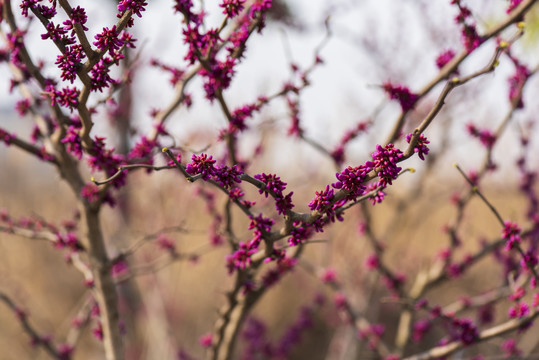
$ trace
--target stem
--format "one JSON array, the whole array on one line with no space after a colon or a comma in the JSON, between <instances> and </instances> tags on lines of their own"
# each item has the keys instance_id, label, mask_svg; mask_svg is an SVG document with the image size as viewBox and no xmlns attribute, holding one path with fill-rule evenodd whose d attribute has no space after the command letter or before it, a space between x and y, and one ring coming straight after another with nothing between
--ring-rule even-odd
<instances>
[{"instance_id":1,"label":"stem","mask_svg":"<svg viewBox=\"0 0 539 360\"><path fill-rule=\"evenodd\" d=\"M110 271L111 263L107 254L104 240L99 219L99 209L93 209L87 203L82 206L81 210L83 227L88 243L88 251L91 266L94 277L95 294L97 302L99 306L103 332L103 338L106 360L116 360L123 359L123 344L119 324L118 299L117 291Z\"/></svg>"}]
</instances>

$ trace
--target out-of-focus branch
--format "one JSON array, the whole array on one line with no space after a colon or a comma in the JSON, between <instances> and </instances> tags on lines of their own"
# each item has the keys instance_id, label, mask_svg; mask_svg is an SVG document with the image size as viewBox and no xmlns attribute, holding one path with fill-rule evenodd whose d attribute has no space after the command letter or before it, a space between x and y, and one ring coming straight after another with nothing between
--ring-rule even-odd
<instances>
[{"instance_id":1,"label":"out-of-focus branch","mask_svg":"<svg viewBox=\"0 0 539 360\"><path fill-rule=\"evenodd\" d=\"M0 300L8 306L16 315L25 333L26 333L30 336L32 343L43 348L50 356L56 359L62 359L61 355L53 345L51 341L40 335L38 331L30 324L27 314L20 308L16 304L6 293L0 292Z\"/></svg>"},{"instance_id":2,"label":"out-of-focus branch","mask_svg":"<svg viewBox=\"0 0 539 360\"><path fill-rule=\"evenodd\" d=\"M522 18L538 0L525 0L514 9L510 13L507 18L489 31L481 36L483 42L479 46L485 43L492 38L511 25L521 20ZM439 83L455 72L460 64L473 53L466 50L463 50L457 55L442 68L438 74L417 93L420 100L428 93ZM407 112L403 112L396 121L392 130L386 140L386 144L394 142L398 137L399 133L403 127Z\"/></svg>"},{"instance_id":3,"label":"out-of-focus branch","mask_svg":"<svg viewBox=\"0 0 539 360\"><path fill-rule=\"evenodd\" d=\"M502 335L519 329L527 325L539 315L539 311L533 310L526 316L519 319L513 319L506 322L482 331L475 343L479 343ZM459 341L455 341L444 345L435 347L425 352L407 357L402 360L425 360L434 359L447 356L467 345Z\"/></svg>"}]
</instances>

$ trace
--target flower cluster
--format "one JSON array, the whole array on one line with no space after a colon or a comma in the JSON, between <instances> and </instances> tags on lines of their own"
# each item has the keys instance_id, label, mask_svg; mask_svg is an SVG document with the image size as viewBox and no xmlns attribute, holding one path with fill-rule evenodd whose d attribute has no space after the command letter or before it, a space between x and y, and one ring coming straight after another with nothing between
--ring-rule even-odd
<instances>
[{"instance_id":1,"label":"flower cluster","mask_svg":"<svg viewBox=\"0 0 539 360\"><path fill-rule=\"evenodd\" d=\"M213 29L206 33L201 34L199 28L200 24L198 16L190 16L189 19L194 22L189 24L182 30L184 38L184 43L188 44L189 47L186 56L183 58L188 61L191 65L195 63L199 57L203 57L211 49L210 44L215 44L219 38L217 32Z\"/></svg>"},{"instance_id":2,"label":"flower cluster","mask_svg":"<svg viewBox=\"0 0 539 360\"><path fill-rule=\"evenodd\" d=\"M235 270L242 269L246 269L251 263L251 255L255 254L257 249L251 249L248 245L243 242L239 242L238 249L231 254L226 256L227 267L229 274L233 273Z\"/></svg>"},{"instance_id":3,"label":"flower cluster","mask_svg":"<svg viewBox=\"0 0 539 360\"><path fill-rule=\"evenodd\" d=\"M157 141L148 139L146 136L142 136L140 140L136 144L128 155L129 160L138 159L145 159L146 163L151 164L154 162L151 156L152 151L155 147L159 145Z\"/></svg>"},{"instance_id":4,"label":"flower cluster","mask_svg":"<svg viewBox=\"0 0 539 360\"><path fill-rule=\"evenodd\" d=\"M193 154L191 163L186 165L186 170L189 174L194 175L201 174L203 179L204 180L208 180L215 175L215 169L214 165L216 162L211 155L209 157L206 153L202 153L199 155Z\"/></svg>"},{"instance_id":5,"label":"flower cluster","mask_svg":"<svg viewBox=\"0 0 539 360\"><path fill-rule=\"evenodd\" d=\"M80 44L77 44L66 47L66 51L62 55L58 55L57 59L55 63L61 71L61 76L62 80L67 81L73 83L76 78L77 72L81 66L81 60L87 56L84 53Z\"/></svg>"},{"instance_id":6,"label":"flower cluster","mask_svg":"<svg viewBox=\"0 0 539 360\"><path fill-rule=\"evenodd\" d=\"M7 131L1 128L0 129L0 141L4 142L6 145L10 145L12 140L15 138L17 137L15 136L17 135L8 133Z\"/></svg>"},{"instance_id":7,"label":"flower cluster","mask_svg":"<svg viewBox=\"0 0 539 360\"><path fill-rule=\"evenodd\" d=\"M338 165L341 165L344 161L344 148L350 141L354 139L360 134L366 132L370 124L370 121L360 121L356 126L356 127L346 132L343 136L337 147L331 152L331 156Z\"/></svg>"},{"instance_id":8,"label":"flower cluster","mask_svg":"<svg viewBox=\"0 0 539 360\"><path fill-rule=\"evenodd\" d=\"M66 87L60 90L56 90L53 85L48 85L45 89L44 96L48 96L51 100L51 104L53 107L56 103L61 106L69 108L72 112L78 105L78 99L80 92L77 88L73 87L74 88Z\"/></svg>"},{"instance_id":9,"label":"flower cluster","mask_svg":"<svg viewBox=\"0 0 539 360\"><path fill-rule=\"evenodd\" d=\"M101 51L108 51L109 55L114 56L115 52L119 50L124 43L118 38L119 34L116 28L115 24L112 28L104 27L101 33L95 35L96 41L92 43Z\"/></svg>"},{"instance_id":10,"label":"flower cluster","mask_svg":"<svg viewBox=\"0 0 539 360\"><path fill-rule=\"evenodd\" d=\"M223 43L218 29L214 28L205 31L202 25L205 14L204 12L196 13L193 9L192 1L177 0L173 10L183 14L186 24L183 29L184 43L189 46L185 60L192 64L199 60L203 68L198 72L204 79L203 85L207 98L211 101L215 99L220 91L228 88L240 58L245 48L245 44L250 34L249 25L252 21L259 21L258 26L260 30L263 19L263 14L271 5L271 0L257 1L252 4L247 16L239 21L240 25L238 30L229 35L234 47L228 46L229 56L221 60L216 57L220 48L218 45ZM224 8L224 13L230 18L238 15L244 7L244 0L223 0L220 6Z\"/></svg>"},{"instance_id":11,"label":"flower cluster","mask_svg":"<svg viewBox=\"0 0 539 360\"><path fill-rule=\"evenodd\" d=\"M290 112L291 124L288 130L288 135L299 137L303 136L303 130L300 126L300 120L299 113L300 115L299 101L298 99L294 100L289 96L288 95L286 99Z\"/></svg>"},{"instance_id":12,"label":"flower cluster","mask_svg":"<svg viewBox=\"0 0 539 360\"><path fill-rule=\"evenodd\" d=\"M16 102L15 109L17 112L21 117L27 114L31 107L31 104L29 99L25 98Z\"/></svg>"},{"instance_id":13,"label":"flower cluster","mask_svg":"<svg viewBox=\"0 0 539 360\"><path fill-rule=\"evenodd\" d=\"M267 174L263 173L254 175L254 178L264 183L266 186L258 190L260 194L264 194L266 198L270 195L275 199L276 208L279 214L286 214L287 211L293 208L292 199L293 192L288 193L286 196L282 193L286 188L286 183L282 181L279 177L274 174Z\"/></svg>"},{"instance_id":14,"label":"flower cluster","mask_svg":"<svg viewBox=\"0 0 539 360\"><path fill-rule=\"evenodd\" d=\"M502 346L501 344L501 349L504 353L507 359L508 358L520 358L522 355L522 350L521 350L517 347L517 343L514 339L510 338L503 342Z\"/></svg>"},{"instance_id":15,"label":"flower cluster","mask_svg":"<svg viewBox=\"0 0 539 360\"><path fill-rule=\"evenodd\" d=\"M374 168L374 163L367 161L364 165L360 165L354 168L350 166L346 168L341 172L336 174L337 182L332 184L333 187L337 189L343 189L349 192L347 199L353 201L358 197L364 194L366 187L364 183L368 173Z\"/></svg>"},{"instance_id":16,"label":"flower cluster","mask_svg":"<svg viewBox=\"0 0 539 360\"><path fill-rule=\"evenodd\" d=\"M156 239L155 244L161 249L171 254L172 255L174 255L176 251L176 247L174 241L170 238L164 234L160 234Z\"/></svg>"},{"instance_id":17,"label":"flower cluster","mask_svg":"<svg viewBox=\"0 0 539 360\"><path fill-rule=\"evenodd\" d=\"M380 260L378 255L374 253L370 255L365 259L365 267L370 270L378 269L380 266Z\"/></svg>"},{"instance_id":18,"label":"flower cluster","mask_svg":"<svg viewBox=\"0 0 539 360\"><path fill-rule=\"evenodd\" d=\"M206 98L211 101L216 98L218 91L229 88L233 76L235 72L234 66L237 64L235 59L228 58L223 61L215 60L210 62L207 68L204 68L199 71L199 75L203 76L205 79L203 86L206 94Z\"/></svg>"},{"instance_id":19,"label":"flower cluster","mask_svg":"<svg viewBox=\"0 0 539 360\"><path fill-rule=\"evenodd\" d=\"M518 302L516 305L509 308L508 314L510 318L518 318L520 319L528 315L530 312L529 305L524 302Z\"/></svg>"},{"instance_id":20,"label":"flower cluster","mask_svg":"<svg viewBox=\"0 0 539 360\"><path fill-rule=\"evenodd\" d=\"M272 219L267 218L262 215L264 214L260 214L256 217L252 217L248 228L250 231L254 229L253 234L253 239L250 241L249 246L252 249L257 249L264 235L268 234L270 232L274 222Z\"/></svg>"},{"instance_id":21,"label":"flower cluster","mask_svg":"<svg viewBox=\"0 0 539 360\"><path fill-rule=\"evenodd\" d=\"M391 100L397 100L401 107L403 112L407 112L413 108L419 97L417 94L411 92L407 87L400 85L394 85L389 82L383 83L383 88Z\"/></svg>"},{"instance_id":22,"label":"flower cluster","mask_svg":"<svg viewBox=\"0 0 539 360\"><path fill-rule=\"evenodd\" d=\"M466 49L468 53L472 52L475 49L483 42L483 38L478 35L475 22L473 19L470 9L465 6L461 4L460 0L452 0L451 4L457 5L459 12L455 18L455 22L461 25L461 38L462 42Z\"/></svg>"},{"instance_id":23,"label":"flower cluster","mask_svg":"<svg viewBox=\"0 0 539 360\"><path fill-rule=\"evenodd\" d=\"M454 318L451 325L452 325L454 332L455 330L454 338L459 340L465 345L470 345L477 341L479 337L479 333L477 327L471 319L460 319Z\"/></svg>"},{"instance_id":24,"label":"flower cluster","mask_svg":"<svg viewBox=\"0 0 539 360\"><path fill-rule=\"evenodd\" d=\"M421 341L431 328L432 323L431 321L426 319L416 321L413 325L412 340L412 341L417 342L416 343Z\"/></svg>"},{"instance_id":25,"label":"flower cluster","mask_svg":"<svg viewBox=\"0 0 539 360\"><path fill-rule=\"evenodd\" d=\"M215 167L214 176L214 180L218 182L220 186L226 189L232 189L235 183L240 183L241 181L240 176L243 174L238 165L233 165L231 168L225 165L226 166Z\"/></svg>"},{"instance_id":26,"label":"flower cluster","mask_svg":"<svg viewBox=\"0 0 539 360\"><path fill-rule=\"evenodd\" d=\"M75 32L74 28L76 24L80 25L84 31L88 31L88 29L85 25L87 21L87 17L85 9L78 6L73 8L69 19L63 22L64 30L71 31L71 36L74 36Z\"/></svg>"},{"instance_id":27,"label":"flower cluster","mask_svg":"<svg viewBox=\"0 0 539 360\"><path fill-rule=\"evenodd\" d=\"M414 148L414 152L418 153L418 155L421 160L425 160L424 156L428 154L429 153L429 149L427 146L430 142L426 137L424 134L420 134L420 136L415 147ZM406 136L406 140L409 144L411 140L413 135L412 133L411 133Z\"/></svg>"},{"instance_id":28,"label":"flower cluster","mask_svg":"<svg viewBox=\"0 0 539 360\"><path fill-rule=\"evenodd\" d=\"M227 15L230 19L238 15L244 8L244 6L245 0L223 0L221 4L219 6L223 8L223 13Z\"/></svg>"},{"instance_id":29,"label":"flower cluster","mask_svg":"<svg viewBox=\"0 0 539 360\"><path fill-rule=\"evenodd\" d=\"M66 144L67 151L80 160L81 160L83 154L83 150L80 137L78 132L81 128L70 125L68 129L65 136L61 141L62 143Z\"/></svg>"},{"instance_id":30,"label":"flower cluster","mask_svg":"<svg viewBox=\"0 0 539 360\"><path fill-rule=\"evenodd\" d=\"M495 143L497 139L496 135L494 134L490 131L486 129L478 129L474 124L470 123L466 125L466 126L468 133L474 137L478 138L480 141L486 148L491 149Z\"/></svg>"},{"instance_id":31,"label":"flower cluster","mask_svg":"<svg viewBox=\"0 0 539 360\"><path fill-rule=\"evenodd\" d=\"M535 268L535 266L539 263L539 259L536 251L532 249L528 249L524 254L521 259L521 267L524 268Z\"/></svg>"},{"instance_id":32,"label":"flower cluster","mask_svg":"<svg viewBox=\"0 0 539 360\"><path fill-rule=\"evenodd\" d=\"M516 222L506 221L503 229L502 230L502 238L506 240L506 244L505 248L508 250L512 249L520 245L521 241L520 232L521 234L521 229Z\"/></svg>"},{"instance_id":33,"label":"flower cluster","mask_svg":"<svg viewBox=\"0 0 539 360\"><path fill-rule=\"evenodd\" d=\"M36 5L42 0L23 0L20 5L20 7L22 10L22 15L26 17L28 16L28 10L33 9L34 9L38 6Z\"/></svg>"},{"instance_id":34,"label":"flower cluster","mask_svg":"<svg viewBox=\"0 0 539 360\"><path fill-rule=\"evenodd\" d=\"M238 28L234 31L228 36L227 41L229 44L226 48L227 52L233 57L238 59L242 59L246 47L246 43L248 39L250 34L249 29L249 23L248 19L245 19Z\"/></svg>"},{"instance_id":35,"label":"flower cluster","mask_svg":"<svg viewBox=\"0 0 539 360\"><path fill-rule=\"evenodd\" d=\"M235 270L247 268L251 263L251 255L257 252L263 237L264 236L271 231L274 221L271 219L264 217L262 213L257 216L252 217L248 228L253 231L253 239L247 244L240 242L238 249L226 257L227 267L230 274Z\"/></svg>"},{"instance_id":36,"label":"flower cluster","mask_svg":"<svg viewBox=\"0 0 539 360\"><path fill-rule=\"evenodd\" d=\"M379 178L378 186L384 188L388 185L392 185L392 180L396 179L399 173L403 169L397 165L398 161L403 157L403 153L399 149L395 148L393 144L389 144L384 147L377 145L377 151L372 154L373 164L373 168L377 170Z\"/></svg>"},{"instance_id":37,"label":"flower cluster","mask_svg":"<svg viewBox=\"0 0 539 360\"><path fill-rule=\"evenodd\" d=\"M65 28L60 25L55 25L50 21L46 26L47 32L41 35L42 40L50 39L55 42L60 42L66 44L71 44L75 41L73 37L69 37L65 36L68 32Z\"/></svg>"},{"instance_id":38,"label":"flower cluster","mask_svg":"<svg viewBox=\"0 0 539 360\"><path fill-rule=\"evenodd\" d=\"M262 277L262 283L264 287L269 287L275 284L286 274L292 270L296 266L297 262L297 258L290 258L285 256L284 251L281 256L277 258L277 262L275 267L267 271Z\"/></svg>"},{"instance_id":39,"label":"flower cluster","mask_svg":"<svg viewBox=\"0 0 539 360\"><path fill-rule=\"evenodd\" d=\"M373 161L368 161L361 165L354 168L349 166L341 172L336 174L337 182L331 184L332 188L328 185L325 190L317 191L315 196L308 205L312 211L317 211L328 216L331 221L335 221L335 217L342 222L342 214L335 211L349 201L353 201L370 191L380 188L380 190L392 184L392 180L396 179L399 173L402 168L396 165L404 155L399 149L395 148L393 144L389 144L384 147L377 145L377 151L372 154ZM369 173L374 170L377 172L379 179L376 184L365 185ZM347 191L346 196L341 200L334 202L334 193L333 188ZM383 200L385 194L379 190L372 199L374 204ZM424 137L420 155L426 154L428 150L424 144L428 143ZM321 224L314 223L316 230L321 231Z\"/></svg>"},{"instance_id":40,"label":"flower cluster","mask_svg":"<svg viewBox=\"0 0 539 360\"><path fill-rule=\"evenodd\" d=\"M251 263L251 255L257 252L263 236L271 231L274 221L260 214L256 217L251 217L251 221L249 224L249 229L253 231L253 239L247 244L240 242L236 251L226 257L228 272L231 273L235 270L247 268Z\"/></svg>"},{"instance_id":41,"label":"flower cluster","mask_svg":"<svg viewBox=\"0 0 539 360\"><path fill-rule=\"evenodd\" d=\"M23 71L23 73L27 73L28 71L24 63L21 58L20 53L23 48L24 44L24 37L28 32L18 29L11 33L6 33L7 49L0 49L0 60L5 61L9 61L15 66ZM17 84L18 86L18 81L12 79L10 89L10 93Z\"/></svg>"},{"instance_id":42,"label":"flower cluster","mask_svg":"<svg viewBox=\"0 0 539 360\"><path fill-rule=\"evenodd\" d=\"M509 83L509 99L511 103L518 108L523 108L524 104L522 98L522 88L529 77L531 73L527 67L519 63L516 59L512 59L515 65L515 74L508 79Z\"/></svg>"},{"instance_id":43,"label":"flower cluster","mask_svg":"<svg viewBox=\"0 0 539 360\"><path fill-rule=\"evenodd\" d=\"M213 340L213 335L212 333L208 333L203 335L198 339L200 345L205 348L207 348L211 347Z\"/></svg>"},{"instance_id":44,"label":"flower cluster","mask_svg":"<svg viewBox=\"0 0 539 360\"><path fill-rule=\"evenodd\" d=\"M142 16L140 12L145 11L144 7L148 5L146 1L144 0L122 0L118 2L117 10L122 14L126 11L130 10L140 18ZM119 14L118 17L122 17Z\"/></svg>"},{"instance_id":45,"label":"flower cluster","mask_svg":"<svg viewBox=\"0 0 539 360\"><path fill-rule=\"evenodd\" d=\"M455 52L451 49L450 49L443 51L436 59L436 64L439 69L441 69L454 58L455 54Z\"/></svg>"},{"instance_id":46,"label":"flower cluster","mask_svg":"<svg viewBox=\"0 0 539 360\"><path fill-rule=\"evenodd\" d=\"M296 246L306 241L310 237L312 236L313 232L313 227L303 222L299 221L295 221L293 224L293 228L290 233L290 237L288 241L289 246Z\"/></svg>"},{"instance_id":47,"label":"flower cluster","mask_svg":"<svg viewBox=\"0 0 539 360\"><path fill-rule=\"evenodd\" d=\"M107 88L111 85L117 84L118 82L110 77L109 72L112 61L109 57L104 57L97 62L93 67L90 72L91 84L91 90L102 92L104 88Z\"/></svg>"},{"instance_id":48,"label":"flower cluster","mask_svg":"<svg viewBox=\"0 0 539 360\"><path fill-rule=\"evenodd\" d=\"M87 161L93 171L99 170L100 171L104 171L109 177L115 174L120 166L125 162L124 157L114 152L114 148L107 149L104 142L105 138L96 136L92 148L88 150L88 154ZM127 175L125 171L112 181L112 183L115 188L119 188L125 185L127 177Z\"/></svg>"},{"instance_id":49,"label":"flower cluster","mask_svg":"<svg viewBox=\"0 0 539 360\"><path fill-rule=\"evenodd\" d=\"M308 205L311 210L321 212L323 213L329 210L327 208L331 209L331 206L334 195L334 190L327 184L325 190L317 191L315 193L315 198L312 199Z\"/></svg>"},{"instance_id":50,"label":"flower cluster","mask_svg":"<svg viewBox=\"0 0 539 360\"><path fill-rule=\"evenodd\" d=\"M268 101L265 97L260 97L257 103L245 105L234 110L231 114L231 118L229 123L228 132L232 134L243 131L247 129L247 125L245 123L246 119L252 116L254 112L260 111L261 107Z\"/></svg>"},{"instance_id":51,"label":"flower cluster","mask_svg":"<svg viewBox=\"0 0 539 360\"><path fill-rule=\"evenodd\" d=\"M99 198L99 191L98 187L94 184L93 183L89 183L82 187L80 194L81 196L91 203L97 201Z\"/></svg>"},{"instance_id":52,"label":"flower cluster","mask_svg":"<svg viewBox=\"0 0 539 360\"><path fill-rule=\"evenodd\" d=\"M257 27L258 32L261 32L265 25L265 15L268 10L272 7L272 0L255 0L251 6L249 13L249 18L259 21Z\"/></svg>"}]
</instances>

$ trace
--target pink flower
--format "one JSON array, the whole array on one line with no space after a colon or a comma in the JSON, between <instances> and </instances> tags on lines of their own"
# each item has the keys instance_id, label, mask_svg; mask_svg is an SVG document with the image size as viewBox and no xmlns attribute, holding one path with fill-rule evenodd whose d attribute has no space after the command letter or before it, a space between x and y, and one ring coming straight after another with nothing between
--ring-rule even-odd
<instances>
[{"instance_id":1,"label":"pink flower","mask_svg":"<svg viewBox=\"0 0 539 360\"><path fill-rule=\"evenodd\" d=\"M207 348L211 347L213 339L213 337L212 333L208 333L201 336L198 341L201 346Z\"/></svg>"}]
</instances>

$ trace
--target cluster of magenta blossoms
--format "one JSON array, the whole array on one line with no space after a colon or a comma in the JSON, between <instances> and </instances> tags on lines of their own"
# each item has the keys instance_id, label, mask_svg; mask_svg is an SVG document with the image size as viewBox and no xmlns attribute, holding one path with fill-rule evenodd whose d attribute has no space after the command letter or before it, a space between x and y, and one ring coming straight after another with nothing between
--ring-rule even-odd
<instances>
[{"instance_id":1,"label":"cluster of magenta blossoms","mask_svg":"<svg viewBox=\"0 0 539 360\"><path fill-rule=\"evenodd\" d=\"M286 195L283 194L287 184L274 174L267 174L263 173L254 175L255 179L259 180L265 184L265 188L261 188L259 191L260 194L264 194L266 199L270 193L275 200L275 204L277 212L283 215L293 208L292 199L293 192L291 192Z\"/></svg>"},{"instance_id":2,"label":"cluster of magenta blossoms","mask_svg":"<svg viewBox=\"0 0 539 360\"><path fill-rule=\"evenodd\" d=\"M425 160L425 154L426 156L429 152L429 148L427 146L430 142L426 137L424 134L420 134L420 136L418 139L417 144L414 148L414 152L418 154L418 156L421 160ZM406 140L409 144L411 140L413 135L414 134L408 134L406 137Z\"/></svg>"},{"instance_id":3,"label":"cluster of magenta blossoms","mask_svg":"<svg viewBox=\"0 0 539 360\"><path fill-rule=\"evenodd\" d=\"M457 6L459 11L455 18L455 22L461 26L461 40L467 51L469 53L478 47L484 40L481 36L478 35L476 28L476 24L470 9L462 4L460 0L452 0L450 3Z\"/></svg>"},{"instance_id":4,"label":"cluster of magenta blossoms","mask_svg":"<svg viewBox=\"0 0 539 360\"><path fill-rule=\"evenodd\" d=\"M252 217L248 228L253 231L253 238L248 243L240 242L236 251L226 257L228 272L230 273L239 269L246 269L251 263L251 255L255 254L258 251L264 236L270 232L274 222L273 220L265 217L260 213L257 217Z\"/></svg>"},{"instance_id":5,"label":"cluster of magenta blossoms","mask_svg":"<svg viewBox=\"0 0 539 360\"><path fill-rule=\"evenodd\" d=\"M311 302L314 305L305 306L301 307L294 322L290 324L280 338L273 341L268 333L266 324L257 318L251 317L247 320L242 333L242 338L246 341L246 346L240 359L255 359L259 358L268 359L285 359L290 358L293 353L294 349L303 339L305 333L313 328L315 324L315 314L317 309L324 304L324 299L322 295L317 294Z\"/></svg>"},{"instance_id":6,"label":"cluster of magenta blossoms","mask_svg":"<svg viewBox=\"0 0 539 360\"><path fill-rule=\"evenodd\" d=\"M88 69L83 69L83 62L88 56L88 49L84 48L76 34L76 27L80 27L83 31L87 31L87 17L85 9L79 6L72 9L68 19L59 24L54 22L57 14L55 1L51 6L42 5L40 0L33 1L23 1L20 6L23 16L28 17L30 12L46 21L46 32L41 35L42 40L51 39L62 52L57 57L55 63L61 71L61 79L72 84L78 76L89 77L91 91L102 91L119 82L111 78L109 74L111 66L118 63L124 56L121 51L127 47L134 48L135 39L125 30L119 31L114 24L111 28L105 27L95 36L95 40L92 44L96 47L91 50L101 55ZM77 107L80 90L75 87L64 87L51 80L47 80L48 84L43 94L50 99L52 105L57 104L72 110ZM119 2L117 15L120 19L126 11L131 11L140 17L147 3L140 0L125 0ZM133 25L132 17L126 24L127 28ZM88 71L88 75L81 73Z\"/></svg>"},{"instance_id":7,"label":"cluster of magenta blossoms","mask_svg":"<svg viewBox=\"0 0 539 360\"><path fill-rule=\"evenodd\" d=\"M174 11L183 14L186 25L183 30L184 43L188 45L188 51L185 59L192 65L197 61L203 66L198 73L204 80L203 86L208 100L212 101L219 97L220 92L229 87L237 65L244 50L251 31L250 26L256 26L260 32L264 25L264 14L271 6L272 0L256 0L250 7L248 11L244 11L244 1L234 0L224 1L219 5L224 9L223 13L230 19L240 17L238 29L226 38L222 38L218 28L205 29L204 24L205 11L195 12L192 0L175 0ZM217 56L222 44L226 44L229 40L232 44L226 48L230 52L223 60Z\"/></svg>"},{"instance_id":8,"label":"cluster of magenta blossoms","mask_svg":"<svg viewBox=\"0 0 539 360\"><path fill-rule=\"evenodd\" d=\"M383 199L383 194L379 195L380 191L392 183L398 176L402 168L396 164L403 158L404 154L391 143L384 147L377 145L377 151L372 154L372 160L356 167L347 167L342 172L335 174L338 181L317 192L308 205L311 210L320 213L312 222L295 221L289 235L288 246L296 246L311 237L314 231L320 232L329 221L342 220L342 212L337 211L348 202L354 201L359 197L373 190L378 190L377 198L373 200L375 204ZM227 266L230 272L240 269L246 269L251 263L251 256L257 252L264 236L270 233L275 221L260 214L256 217L251 217L249 229L253 230L253 239L247 243L241 242L235 251L227 257ZM274 198L277 212L282 215L286 215L293 206L291 198L292 192L284 196L286 185L277 175L261 173L253 177L263 183L259 189L259 193ZM205 154L193 155L192 162L186 166L187 173L194 175L201 175L204 180L214 179L218 181L215 160ZM428 152L428 140L422 134L414 150L423 158ZM272 248L273 254L268 260L277 259L279 263L287 258L282 251ZM379 178L375 184L366 185L369 175L373 170ZM345 192L345 196L340 200L335 200L335 189ZM229 195L233 198L234 189L230 189ZM237 176L233 176L234 181L240 181ZM220 179L221 184L226 183Z\"/></svg>"},{"instance_id":9,"label":"cluster of magenta blossoms","mask_svg":"<svg viewBox=\"0 0 539 360\"><path fill-rule=\"evenodd\" d=\"M508 79L509 85L509 99L511 103L518 108L523 108L524 105L521 94L522 88L530 76L531 74L530 70L526 66L522 64L516 59L511 56L510 57L515 66L515 74Z\"/></svg>"},{"instance_id":10,"label":"cluster of magenta blossoms","mask_svg":"<svg viewBox=\"0 0 539 360\"><path fill-rule=\"evenodd\" d=\"M224 165L220 166L215 164L216 162L211 155L209 156L203 152L200 155L192 154L192 162L186 165L186 171L191 175L200 175L204 181L212 180L218 183L222 187L229 190L234 191L234 185L241 183L240 177L243 173L237 164L231 167Z\"/></svg>"},{"instance_id":11,"label":"cluster of magenta blossoms","mask_svg":"<svg viewBox=\"0 0 539 360\"><path fill-rule=\"evenodd\" d=\"M513 249L520 245L521 241L521 235L520 237L521 230L518 224L510 221L506 221L504 227L502 231L502 238L506 240L506 249L509 250Z\"/></svg>"},{"instance_id":12,"label":"cluster of magenta blossoms","mask_svg":"<svg viewBox=\"0 0 539 360\"><path fill-rule=\"evenodd\" d=\"M400 85L394 85L389 82L383 83L383 88L391 100L397 100L399 103L403 112L406 112L412 109L419 98L417 94L411 92L407 87Z\"/></svg>"},{"instance_id":13,"label":"cluster of magenta blossoms","mask_svg":"<svg viewBox=\"0 0 539 360\"><path fill-rule=\"evenodd\" d=\"M82 6L70 7L62 7L67 13L67 19L59 19L56 1L31 0L20 3L21 14L25 17L35 16L43 23L45 30L41 35L42 39L54 42L59 52L54 63L60 71L60 81L44 77L42 96L50 101L51 106L67 108L71 112L80 107L87 107L86 101L88 92L102 92L120 83L110 76L111 67L124 58L123 49L134 48L135 39L125 29L134 25L131 13L140 17L147 3L142 0L120 0L117 9L117 17L124 20L121 26L105 27L95 35L93 40L85 38L85 33L89 30L87 26L88 18L85 10ZM126 163L125 156L116 154L112 148L106 148L104 138L85 139L86 143L82 145L81 132L83 128L81 119L78 115L70 118L48 118L49 126L56 129L61 121L65 131L61 141L71 155L80 160L84 157L93 171L102 171L108 176L114 175L120 166ZM24 32L12 33L7 37L11 45L11 57L17 61L12 62L24 73L28 72L21 56L21 50L24 46ZM100 194L95 184L85 184L81 190L81 196L92 202L101 198L112 205L115 201L107 194ZM151 147L155 147L156 141L148 140L136 149L137 154L148 154ZM126 174L120 174L111 182L117 189L126 183ZM38 99L35 104L18 102L19 113L27 113L31 106L37 105ZM66 85L65 83L74 84L77 77L82 81L82 87ZM42 137L37 128L32 136L36 141ZM91 116L95 109L89 108L90 112L87 116ZM84 103L78 104L82 97ZM51 157L43 155L44 160Z\"/></svg>"},{"instance_id":14,"label":"cluster of magenta blossoms","mask_svg":"<svg viewBox=\"0 0 539 360\"><path fill-rule=\"evenodd\" d=\"M468 133L472 136L479 139L479 140L485 147L489 149L493 147L497 139L496 135L489 130L487 129L481 129L477 128L474 124L470 123L466 125L466 126Z\"/></svg>"},{"instance_id":15,"label":"cluster of magenta blossoms","mask_svg":"<svg viewBox=\"0 0 539 360\"><path fill-rule=\"evenodd\" d=\"M441 69L454 58L455 54L454 50L450 49L448 49L439 54L435 61L436 64L439 69Z\"/></svg>"},{"instance_id":16,"label":"cluster of magenta blossoms","mask_svg":"<svg viewBox=\"0 0 539 360\"><path fill-rule=\"evenodd\" d=\"M341 139L338 145L331 153L331 155L336 164L341 165L345 160L345 152L344 154L345 147L348 143L357 137L361 134L366 132L368 129L371 121L360 121L354 128L346 132Z\"/></svg>"},{"instance_id":17,"label":"cluster of magenta blossoms","mask_svg":"<svg viewBox=\"0 0 539 360\"><path fill-rule=\"evenodd\" d=\"M372 155L372 161L368 161L363 164L356 167L349 166L339 173L336 174L337 181L324 189L315 193L315 196L308 205L311 210L320 213L319 219L325 214L329 220L335 221L335 219L342 220L341 214L338 210L344 206L347 202L354 201L359 197L377 189L377 194L373 195L374 200L373 203L380 202L384 195L381 191L389 185L398 177L399 173L402 169L398 164L404 156L401 150L395 148L393 144L389 144L385 146L377 145L377 150ZM422 134L414 149L422 160L429 150L427 146L429 142L425 136ZM366 184L369 178L370 172L375 172L379 180L374 184ZM334 189L340 190L345 192L344 197L336 201ZM315 229L320 232L320 222L314 222Z\"/></svg>"}]
</instances>

